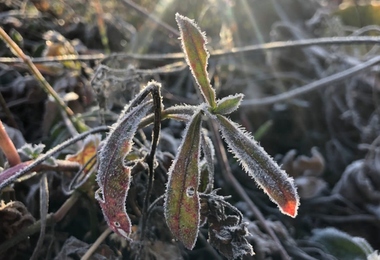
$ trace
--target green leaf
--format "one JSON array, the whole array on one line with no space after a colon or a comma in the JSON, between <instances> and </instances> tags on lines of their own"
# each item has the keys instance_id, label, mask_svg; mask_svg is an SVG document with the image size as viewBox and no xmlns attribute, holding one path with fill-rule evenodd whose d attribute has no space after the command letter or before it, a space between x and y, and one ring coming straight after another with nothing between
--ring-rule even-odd
<instances>
[{"instance_id":1,"label":"green leaf","mask_svg":"<svg viewBox=\"0 0 380 260\"><path fill-rule=\"evenodd\" d=\"M362 260L360 259L366 260L368 255L370 255L373 251L372 247L369 244L364 238L358 237L353 237L346 233L334 228L326 228L320 229L313 230L313 235L310 240L317 242L321 244L325 247L327 251L338 259L343 260L349 260L353 259Z\"/></svg>"},{"instance_id":2,"label":"green leaf","mask_svg":"<svg viewBox=\"0 0 380 260\"><path fill-rule=\"evenodd\" d=\"M226 115L231 113L235 111L239 106L244 96L243 94L234 94L236 95L231 95L223 98L217 101L217 105L215 109L213 109L213 113L215 114L219 114Z\"/></svg>"},{"instance_id":3,"label":"green leaf","mask_svg":"<svg viewBox=\"0 0 380 260\"><path fill-rule=\"evenodd\" d=\"M201 135L201 120L202 114L199 110L191 119L186 127L185 134L175 159L169 170L169 178L165 198L165 215L166 221L174 237L183 243L187 249L193 249L197 238L200 220L200 204L198 192L199 178L200 137Z\"/></svg>"},{"instance_id":4,"label":"green leaf","mask_svg":"<svg viewBox=\"0 0 380 260\"><path fill-rule=\"evenodd\" d=\"M299 204L299 198L294 183L293 179L289 177L253 138L248 133L243 131L240 127L222 115L216 115L216 120L219 124L222 135L229 147L241 164L246 172L252 177L253 177L260 187L268 194L272 201L278 205L281 212L292 217L296 217Z\"/></svg>"},{"instance_id":5,"label":"green leaf","mask_svg":"<svg viewBox=\"0 0 380 260\"><path fill-rule=\"evenodd\" d=\"M30 159L37 159L38 157L43 155L42 153L45 147L45 144L39 143L41 144L25 144L20 148L18 150L19 153L29 158ZM44 160L43 164L53 166L57 166L56 160L54 157L50 157L45 160Z\"/></svg>"},{"instance_id":6,"label":"green leaf","mask_svg":"<svg viewBox=\"0 0 380 260\"><path fill-rule=\"evenodd\" d=\"M27 143L22 146L22 147L18 149L18 152L23 155L30 159L35 159L39 157L42 153L45 147L45 144L39 143L41 144L29 144Z\"/></svg>"},{"instance_id":7,"label":"green leaf","mask_svg":"<svg viewBox=\"0 0 380 260\"><path fill-rule=\"evenodd\" d=\"M205 98L207 102L212 108L216 108L215 91L211 86L210 81L208 76L207 67L209 55L205 46L207 42L205 35L195 23L194 21L188 18L177 13L176 16L176 20L180 31L182 47L185 54L186 60L197 83L200 88L201 92Z\"/></svg>"}]
</instances>

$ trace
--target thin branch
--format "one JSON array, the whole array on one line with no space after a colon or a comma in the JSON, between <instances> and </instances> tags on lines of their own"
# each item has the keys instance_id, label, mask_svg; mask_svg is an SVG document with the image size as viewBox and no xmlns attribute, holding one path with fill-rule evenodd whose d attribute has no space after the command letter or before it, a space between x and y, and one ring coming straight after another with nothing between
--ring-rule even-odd
<instances>
[{"instance_id":1,"label":"thin branch","mask_svg":"<svg viewBox=\"0 0 380 260\"><path fill-rule=\"evenodd\" d=\"M46 80L38 69L33 63L30 57L24 54L24 53L21 49L9 36L3 29L4 28L0 27L0 36L8 46L14 54L18 56L29 68L31 72L40 83L44 90L48 95L51 95L60 106L67 114L70 118L74 115L73 111L69 108L59 96L49 83Z\"/></svg>"},{"instance_id":2,"label":"thin branch","mask_svg":"<svg viewBox=\"0 0 380 260\"><path fill-rule=\"evenodd\" d=\"M343 71L321 79L301 87L278 95L257 99L247 100L242 102L241 107L249 106L250 108L255 107L270 105L279 102L285 101L305 94L312 91L326 87L343 80L356 75L364 71L369 69L371 67L380 63L380 56L373 57L374 58Z\"/></svg>"},{"instance_id":3,"label":"thin branch","mask_svg":"<svg viewBox=\"0 0 380 260\"><path fill-rule=\"evenodd\" d=\"M106 126L101 126L88 131L84 133L78 135L56 146L48 151L43 155L39 157L31 163L17 172L1 181L0 182L0 190L9 185L17 179L27 173L31 171L38 165L42 164L45 160L59 152L63 149L71 145L80 140L82 140L89 135L92 134L100 132L105 132L109 130L110 129ZM4 173L3 171L0 175L0 177L3 177Z\"/></svg>"},{"instance_id":4,"label":"thin branch","mask_svg":"<svg viewBox=\"0 0 380 260\"><path fill-rule=\"evenodd\" d=\"M106 238L112 231L110 228L107 228L101 235L91 246L88 250L81 258L81 260L86 260L90 259L90 258L94 253L99 246Z\"/></svg>"},{"instance_id":5,"label":"thin branch","mask_svg":"<svg viewBox=\"0 0 380 260\"><path fill-rule=\"evenodd\" d=\"M55 160L55 165L43 164L38 164L33 167L29 170L20 175L18 171L23 171L28 166L29 166L35 162L35 160L31 160L29 161L25 161L5 170L0 173L0 190L8 184L5 183L9 183L16 180L18 178L23 176L30 172L36 171L37 172L50 171L54 170L55 171L74 171L74 172L79 170L81 166L78 162L74 162L62 160ZM15 175L20 176L15 179L14 178Z\"/></svg>"},{"instance_id":6,"label":"thin branch","mask_svg":"<svg viewBox=\"0 0 380 260\"><path fill-rule=\"evenodd\" d=\"M33 260L38 259L39 254L42 247L45 239L46 229L47 218L49 205L49 192L47 180L47 174L45 173L40 180L40 220L41 224L39 237L36 245L30 260Z\"/></svg>"},{"instance_id":7,"label":"thin branch","mask_svg":"<svg viewBox=\"0 0 380 260\"><path fill-rule=\"evenodd\" d=\"M224 56L233 55L240 53L246 53L277 50L284 49L305 47L325 45L342 45L365 44L380 44L380 36L349 36L347 37L329 37L313 39L307 39L291 41L280 41L234 48L227 50L220 50L210 51L210 59L219 58ZM99 60L113 58L126 58L134 60L159 61L164 60L177 60L184 59L184 55L181 51L180 53L158 54L143 54L121 53L116 53L109 55L100 54L90 55L66 55L53 57L33 58L30 60L34 63L56 62L71 61L86 61ZM24 61L19 58L14 58L0 57L0 63L20 63Z\"/></svg>"},{"instance_id":8,"label":"thin branch","mask_svg":"<svg viewBox=\"0 0 380 260\"><path fill-rule=\"evenodd\" d=\"M290 48L309 47L315 45L341 45L364 44L380 44L380 36L349 36L347 37L330 37L311 39L306 39L291 41L281 41L247 46L245 47L233 48L227 51L221 50L217 50L210 53L212 58L216 58L222 56L240 53L251 52L263 51L276 50L286 48Z\"/></svg>"}]
</instances>

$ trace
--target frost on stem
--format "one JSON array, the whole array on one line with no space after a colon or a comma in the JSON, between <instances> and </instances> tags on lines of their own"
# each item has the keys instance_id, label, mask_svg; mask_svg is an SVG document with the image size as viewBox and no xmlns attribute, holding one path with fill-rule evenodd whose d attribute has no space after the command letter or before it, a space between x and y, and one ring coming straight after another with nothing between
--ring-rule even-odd
<instances>
[{"instance_id":1,"label":"frost on stem","mask_svg":"<svg viewBox=\"0 0 380 260\"><path fill-rule=\"evenodd\" d=\"M222 135L231 150L239 161L245 171L252 177L253 177L260 187L268 194L272 201L278 205L281 212L292 217L296 217L299 204L299 199L293 179L289 177L254 139L237 125L222 115L216 115L216 120L219 124Z\"/></svg>"}]
</instances>

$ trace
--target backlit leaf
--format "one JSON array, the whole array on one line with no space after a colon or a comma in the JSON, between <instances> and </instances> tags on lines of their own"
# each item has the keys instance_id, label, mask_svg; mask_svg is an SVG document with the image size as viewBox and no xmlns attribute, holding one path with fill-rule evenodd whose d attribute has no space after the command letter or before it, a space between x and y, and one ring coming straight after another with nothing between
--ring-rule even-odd
<instances>
[{"instance_id":1,"label":"backlit leaf","mask_svg":"<svg viewBox=\"0 0 380 260\"><path fill-rule=\"evenodd\" d=\"M196 81L199 86L201 91L207 102L212 108L216 107L215 95L215 91L211 86L210 81L208 76L207 67L209 55L205 46L207 42L205 35L201 32L200 28L196 25L194 21L188 18L177 13L176 16L176 20L180 31L182 46L187 62Z\"/></svg>"},{"instance_id":2,"label":"backlit leaf","mask_svg":"<svg viewBox=\"0 0 380 260\"><path fill-rule=\"evenodd\" d=\"M186 248L191 249L194 247L197 238L200 219L200 204L198 192L199 178L200 137L201 135L201 120L202 114L198 111L191 119L188 124L178 152L169 171L169 177L168 184L165 196L165 217L168 225L174 237L182 242Z\"/></svg>"},{"instance_id":3,"label":"backlit leaf","mask_svg":"<svg viewBox=\"0 0 380 260\"><path fill-rule=\"evenodd\" d=\"M130 173L132 168L127 166L124 161L126 156L130 151L133 144L132 139L138 127L139 123L143 117L152 106L152 102L146 102L130 109L128 106L125 110L125 114L114 124L113 129L107 138L99 153L99 166L97 178L99 189L96 193L96 197L101 207L105 219L112 230L118 234L128 239L131 232L131 222L127 213L125 203L131 179Z\"/></svg>"},{"instance_id":4,"label":"backlit leaf","mask_svg":"<svg viewBox=\"0 0 380 260\"><path fill-rule=\"evenodd\" d=\"M217 101L217 106L213 111L213 113L218 114L226 115L231 113L235 111L239 106L244 96L243 94L234 94L236 95L231 95L223 98Z\"/></svg>"},{"instance_id":5,"label":"backlit leaf","mask_svg":"<svg viewBox=\"0 0 380 260\"><path fill-rule=\"evenodd\" d=\"M216 115L216 119L219 124L222 135L231 150L239 161L243 168L259 185L279 207L282 213L286 214L292 217L296 217L299 204L299 198L294 183L293 179L287 176L286 172L281 169L277 164L264 150L249 134L245 132L237 125L222 115Z\"/></svg>"},{"instance_id":6,"label":"backlit leaf","mask_svg":"<svg viewBox=\"0 0 380 260\"><path fill-rule=\"evenodd\" d=\"M87 162L95 156L96 156L98 147L101 139L101 135L90 135L83 140L83 145L81 149L75 154L71 155L67 155L65 159L69 161L76 162L77 162L83 166L87 164ZM83 171L84 175L86 175L90 174L90 171L96 168L93 164L88 164Z\"/></svg>"}]
</instances>

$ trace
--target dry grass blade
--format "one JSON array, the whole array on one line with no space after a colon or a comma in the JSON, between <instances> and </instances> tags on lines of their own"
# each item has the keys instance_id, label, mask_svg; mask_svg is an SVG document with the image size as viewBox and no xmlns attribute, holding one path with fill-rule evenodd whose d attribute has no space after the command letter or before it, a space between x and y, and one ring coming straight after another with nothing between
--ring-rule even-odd
<instances>
[{"instance_id":1,"label":"dry grass blade","mask_svg":"<svg viewBox=\"0 0 380 260\"><path fill-rule=\"evenodd\" d=\"M81 260L86 260L90 259L90 258L94 253L99 246L106 238L112 231L110 228L107 228L102 234L92 245L88 250L85 255L84 254L81 258Z\"/></svg>"},{"instance_id":2,"label":"dry grass blade","mask_svg":"<svg viewBox=\"0 0 380 260\"><path fill-rule=\"evenodd\" d=\"M277 95L259 99L259 100L254 99L252 100L246 100L242 102L241 107L256 107L263 106L285 101L324 87L330 86L334 83L341 81L354 76L380 63L380 57L377 56L369 60L344 71L334 74L293 90Z\"/></svg>"},{"instance_id":3,"label":"dry grass blade","mask_svg":"<svg viewBox=\"0 0 380 260\"><path fill-rule=\"evenodd\" d=\"M52 96L55 100L66 113L70 118L74 115L73 111L69 108L59 96L49 83L46 80L28 56L24 54L24 52L19 47L9 36L4 30L1 26L0 29L0 36L5 42L14 54L22 59L24 63L26 63L32 73L40 83L46 93Z\"/></svg>"},{"instance_id":4,"label":"dry grass blade","mask_svg":"<svg viewBox=\"0 0 380 260\"><path fill-rule=\"evenodd\" d=\"M38 259L39 254L44 242L47 224L48 209L49 203L49 192L47 179L47 175L45 172L40 180L40 222L41 222L39 239L31 257L30 260Z\"/></svg>"}]
</instances>

